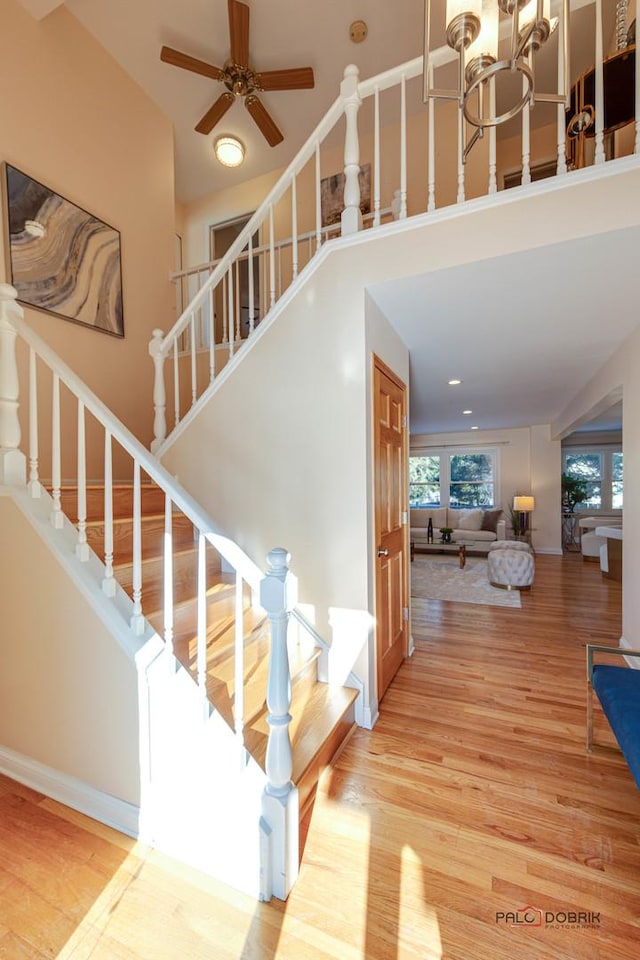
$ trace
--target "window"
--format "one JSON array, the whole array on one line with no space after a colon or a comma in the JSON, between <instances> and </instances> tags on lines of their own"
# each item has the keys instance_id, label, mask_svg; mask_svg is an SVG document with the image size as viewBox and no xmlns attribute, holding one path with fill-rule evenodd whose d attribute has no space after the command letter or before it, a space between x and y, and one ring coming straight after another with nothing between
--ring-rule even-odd
<instances>
[{"instance_id":1,"label":"window","mask_svg":"<svg viewBox=\"0 0 640 960\"><path fill-rule=\"evenodd\" d=\"M457 508L494 506L496 500L497 480L497 459L495 450L471 450L457 448L450 451L438 451L431 454L410 456L409 463L409 501L411 507L446 506Z\"/></svg>"},{"instance_id":2,"label":"window","mask_svg":"<svg viewBox=\"0 0 640 960\"><path fill-rule=\"evenodd\" d=\"M577 512L621 510L623 505L623 452L609 448L584 447L565 449L563 456L564 470L569 476L585 481L587 485L587 499L576 505Z\"/></svg>"}]
</instances>

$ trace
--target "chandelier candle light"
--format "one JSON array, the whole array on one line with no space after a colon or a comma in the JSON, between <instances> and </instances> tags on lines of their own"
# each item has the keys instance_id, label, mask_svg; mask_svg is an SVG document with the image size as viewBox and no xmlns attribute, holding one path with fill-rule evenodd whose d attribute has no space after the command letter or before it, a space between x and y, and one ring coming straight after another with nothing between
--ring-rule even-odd
<instances>
[{"instance_id":1,"label":"chandelier candle light","mask_svg":"<svg viewBox=\"0 0 640 960\"><path fill-rule=\"evenodd\" d=\"M476 129L464 152L465 157L477 139L483 136L484 129L498 126L516 116L528 105L533 106L536 100L569 105L570 89L568 73L569 61L568 38L569 0L558 0L558 16L551 17L551 0L446 0L446 43L458 54L458 85L456 90L431 88L432 68L441 64L430 49L431 33L431 7L434 0L425 0L425 28L423 86L423 98L426 103L430 98L456 100L465 120ZM535 54L559 25L559 91L552 93L542 93L536 90L534 62ZM495 82L506 72L522 76L521 95L498 115L496 108ZM510 46L502 56L499 48L502 41Z\"/></svg>"}]
</instances>

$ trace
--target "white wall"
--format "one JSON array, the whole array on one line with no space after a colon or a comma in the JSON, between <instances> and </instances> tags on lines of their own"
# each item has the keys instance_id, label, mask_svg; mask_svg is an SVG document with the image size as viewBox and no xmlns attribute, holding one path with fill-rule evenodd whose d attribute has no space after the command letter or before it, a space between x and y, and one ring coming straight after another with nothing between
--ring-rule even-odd
<instances>
[{"instance_id":1,"label":"white wall","mask_svg":"<svg viewBox=\"0 0 640 960\"><path fill-rule=\"evenodd\" d=\"M139 732L137 673L135 663L125 655L79 590L10 498L0 495L0 582L2 586L0 697L0 745L133 805L140 804Z\"/></svg>"}]
</instances>

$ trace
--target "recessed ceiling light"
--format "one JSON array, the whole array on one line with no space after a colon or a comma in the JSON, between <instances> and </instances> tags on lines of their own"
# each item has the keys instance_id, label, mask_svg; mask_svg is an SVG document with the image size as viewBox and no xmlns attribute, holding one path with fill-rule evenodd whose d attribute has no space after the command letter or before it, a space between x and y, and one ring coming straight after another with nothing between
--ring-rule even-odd
<instances>
[{"instance_id":1,"label":"recessed ceiling light","mask_svg":"<svg viewBox=\"0 0 640 960\"><path fill-rule=\"evenodd\" d=\"M463 415L470 415L474 412L470 409L467 409L462 411Z\"/></svg>"},{"instance_id":2,"label":"recessed ceiling light","mask_svg":"<svg viewBox=\"0 0 640 960\"><path fill-rule=\"evenodd\" d=\"M217 138L214 145L215 155L219 162L228 167L234 167L238 166L243 162L245 150L244 146L241 141L234 137L226 136Z\"/></svg>"},{"instance_id":3,"label":"recessed ceiling light","mask_svg":"<svg viewBox=\"0 0 640 960\"><path fill-rule=\"evenodd\" d=\"M471 430L477 430L480 428L477 426L473 426L472 425Z\"/></svg>"},{"instance_id":4,"label":"recessed ceiling light","mask_svg":"<svg viewBox=\"0 0 640 960\"><path fill-rule=\"evenodd\" d=\"M448 385L458 385L462 383L462 380L458 379L451 379L448 381Z\"/></svg>"}]
</instances>

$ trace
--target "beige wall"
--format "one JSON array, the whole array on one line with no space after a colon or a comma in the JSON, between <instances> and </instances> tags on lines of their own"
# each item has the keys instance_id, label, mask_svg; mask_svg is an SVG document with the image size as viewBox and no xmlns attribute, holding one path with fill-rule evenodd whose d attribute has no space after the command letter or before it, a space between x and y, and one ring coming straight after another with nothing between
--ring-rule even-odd
<instances>
[{"instance_id":1,"label":"beige wall","mask_svg":"<svg viewBox=\"0 0 640 960\"><path fill-rule=\"evenodd\" d=\"M116 228L121 234L125 339L121 340L53 316L28 309L26 320L145 443L151 438L152 365L146 350L154 326L167 327L173 318L174 292L168 278L173 265L174 205L173 131L167 118L63 6L39 23L15 0L4 0L2 7L3 54L0 60L0 136L2 158Z\"/></svg>"},{"instance_id":2,"label":"beige wall","mask_svg":"<svg viewBox=\"0 0 640 960\"><path fill-rule=\"evenodd\" d=\"M7 748L117 798L136 805L140 803L139 730L137 674L135 662L126 656L57 560L10 498L0 495L0 582L2 586L2 669L0 673L0 743Z\"/></svg>"},{"instance_id":3,"label":"beige wall","mask_svg":"<svg viewBox=\"0 0 640 960\"><path fill-rule=\"evenodd\" d=\"M463 447L476 446L488 447L496 449L499 466L499 485L498 496L508 528L510 523L509 509L515 494L532 494L536 501L536 508L532 518L532 540L535 548L541 552L561 552L561 534L560 481L561 465L559 440L552 440L549 424L529 427L488 431L475 431L471 443L469 432L427 435L411 435L411 452L415 454L426 453L439 447L446 448L456 445Z\"/></svg>"}]
</instances>

